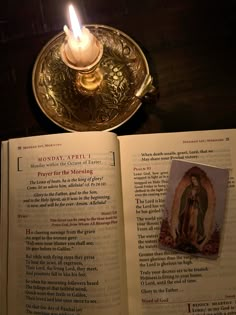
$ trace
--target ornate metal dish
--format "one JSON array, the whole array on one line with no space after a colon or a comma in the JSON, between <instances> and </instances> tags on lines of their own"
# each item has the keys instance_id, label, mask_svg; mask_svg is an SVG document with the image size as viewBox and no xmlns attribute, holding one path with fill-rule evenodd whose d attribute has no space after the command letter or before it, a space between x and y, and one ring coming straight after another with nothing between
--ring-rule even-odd
<instances>
[{"instance_id":1,"label":"ornate metal dish","mask_svg":"<svg viewBox=\"0 0 236 315\"><path fill-rule=\"evenodd\" d=\"M102 25L86 25L104 46L104 50L102 58L100 62L100 68L103 73L103 81L97 90L91 95L82 94L76 86L76 71L66 66L62 61L60 55L60 48L63 42L65 36L63 32L56 36L44 46L37 59L34 66L32 80L34 94L38 104L46 116L56 124L68 131L90 131L95 130L99 131L110 130L116 128L125 122L137 111L141 104L143 96L148 92L153 90L152 82L147 61L140 47L129 37L124 33L114 28Z\"/></svg>"}]
</instances>

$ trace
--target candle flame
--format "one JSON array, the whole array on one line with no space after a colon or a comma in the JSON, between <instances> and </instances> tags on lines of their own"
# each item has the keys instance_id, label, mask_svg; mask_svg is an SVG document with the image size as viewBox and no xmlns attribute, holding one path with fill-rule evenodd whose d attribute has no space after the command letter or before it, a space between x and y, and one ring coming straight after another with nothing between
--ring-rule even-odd
<instances>
[{"instance_id":1,"label":"candle flame","mask_svg":"<svg viewBox=\"0 0 236 315\"><path fill-rule=\"evenodd\" d=\"M77 38L81 38L82 33L81 30L80 24L75 11L73 5L69 5L69 12L71 24L72 29L74 37Z\"/></svg>"}]
</instances>

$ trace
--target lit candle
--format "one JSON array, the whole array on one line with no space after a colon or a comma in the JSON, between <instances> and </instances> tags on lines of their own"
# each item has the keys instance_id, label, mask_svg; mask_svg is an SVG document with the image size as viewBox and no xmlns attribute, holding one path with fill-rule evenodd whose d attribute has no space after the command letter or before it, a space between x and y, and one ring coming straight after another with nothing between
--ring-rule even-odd
<instances>
[{"instance_id":1,"label":"lit candle","mask_svg":"<svg viewBox=\"0 0 236 315\"><path fill-rule=\"evenodd\" d=\"M100 46L95 36L85 27L81 28L77 17L74 9L72 5L70 5L69 8L70 19L71 23L72 31L66 26L64 26L64 31L66 35L66 41L64 49L65 54L70 63L77 67L85 67L90 65L95 61L98 56L100 52Z\"/></svg>"}]
</instances>

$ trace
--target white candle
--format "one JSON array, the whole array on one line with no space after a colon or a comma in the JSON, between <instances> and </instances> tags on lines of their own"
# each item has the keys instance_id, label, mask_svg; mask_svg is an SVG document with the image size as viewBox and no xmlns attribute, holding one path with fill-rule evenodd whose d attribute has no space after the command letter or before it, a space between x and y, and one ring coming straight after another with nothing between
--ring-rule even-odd
<instances>
[{"instance_id":1,"label":"white candle","mask_svg":"<svg viewBox=\"0 0 236 315\"><path fill-rule=\"evenodd\" d=\"M91 65L95 61L99 54L100 50L99 44L95 36L85 27L80 28L80 25L72 5L70 4L69 9L71 24L73 32L66 26L64 26L64 31L66 35L65 54L67 58L74 66L79 67L85 67Z\"/></svg>"}]
</instances>

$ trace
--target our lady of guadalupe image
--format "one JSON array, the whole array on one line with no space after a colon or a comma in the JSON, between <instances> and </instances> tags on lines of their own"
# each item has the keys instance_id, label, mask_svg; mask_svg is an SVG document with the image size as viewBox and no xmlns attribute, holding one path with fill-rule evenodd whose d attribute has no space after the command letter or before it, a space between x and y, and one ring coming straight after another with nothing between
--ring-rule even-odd
<instances>
[{"instance_id":1,"label":"our lady of guadalupe image","mask_svg":"<svg viewBox=\"0 0 236 315\"><path fill-rule=\"evenodd\" d=\"M192 169L189 175L190 183L185 189L181 196L180 202L179 213L179 222L178 227L176 231L178 237L180 241L188 240L194 245L201 244L204 240L206 236L204 226L204 220L210 201L208 204L208 195L207 191L202 184L200 174L198 174L201 169ZM209 192L211 193L213 199L214 197L214 192L212 188ZM211 187L210 182L206 180L206 183Z\"/></svg>"},{"instance_id":2,"label":"our lady of guadalupe image","mask_svg":"<svg viewBox=\"0 0 236 315\"><path fill-rule=\"evenodd\" d=\"M168 248L201 256L212 258L217 258L219 253L220 241L220 237L224 215L227 185L228 179L228 170L205 165L182 161L174 160L172 163L169 178L169 183L166 198L164 217L161 226L159 241L160 247Z\"/></svg>"}]
</instances>

